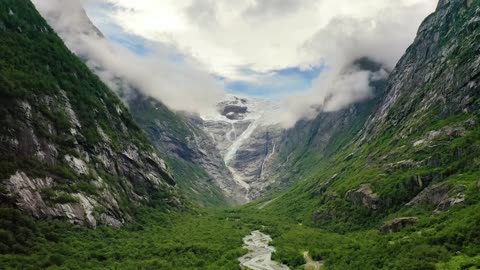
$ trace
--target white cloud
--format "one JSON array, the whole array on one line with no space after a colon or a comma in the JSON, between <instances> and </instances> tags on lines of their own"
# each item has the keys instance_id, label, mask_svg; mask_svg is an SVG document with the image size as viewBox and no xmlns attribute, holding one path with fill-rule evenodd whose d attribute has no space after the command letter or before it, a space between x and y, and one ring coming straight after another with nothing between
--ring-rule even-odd
<instances>
[{"instance_id":1,"label":"white cloud","mask_svg":"<svg viewBox=\"0 0 480 270\"><path fill-rule=\"evenodd\" d=\"M319 31L340 18L348 18L352 20L376 24L389 16L398 16L398 24L382 37L386 39L397 38L397 31L404 31L400 44L402 48L411 41L420 22L434 7L436 0L397 0L393 1L377 0L249 0L245 1L225 0L135 0L104 0L117 7L111 18L128 32L143 36L148 39L173 45L179 50L192 56L205 66L208 71L233 80L237 79L248 80L240 70L245 66L257 72L263 72L301 66L306 68L310 65L318 65L322 51L305 50L304 44L312 40ZM398 13L397 9L414 13ZM390 58L398 58L397 52ZM323 38L320 42L330 42Z\"/></svg>"},{"instance_id":2,"label":"white cloud","mask_svg":"<svg viewBox=\"0 0 480 270\"><path fill-rule=\"evenodd\" d=\"M435 7L437 0L361 0L175 0L83 0L90 3L94 20L112 35L127 33L147 40L152 52L148 57L140 57L120 48L100 44L88 35L66 35L67 31L63 30L63 36L72 49L89 55L96 64L106 67L103 78L120 74L143 89L146 93L163 101L172 108L197 112L213 107L213 103L222 95L222 89L209 74L222 77L229 81L244 81L254 84L261 84L267 78L258 74L272 74L276 70L291 68L309 69L313 67L328 67L314 80L311 90L283 100L282 113L274 116L286 126L292 126L298 119L315 117L319 110L336 110L371 96L368 78L377 74L352 69L351 64L358 58L367 57L382 63L391 70L412 40L420 23ZM68 20L57 24L56 28L69 27L82 21L72 20L70 2L80 1L34 0L39 7L58 2L49 7L61 12ZM172 53L180 54L186 60L180 63L168 60Z\"/></svg>"},{"instance_id":3,"label":"white cloud","mask_svg":"<svg viewBox=\"0 0 480 270\"><path fill-rule=\"evenodd\" d=\"M82 7L87 1L39 0L34 0L35 5L65 42L67 46L77 54L87 60L87 64L96 70L98 75L113 89L118 88L118 77L129 83L121 87L134 86L146 95L160 100L172 109L200 113L208 113L215 108L216 103L224 97L223 86L209 74L203 70L196 68L198 65L194 60L187 57L177 57L176 50L160 44L150 43L142 44L148 47L149 54L142 56L138 55L121 46L108 42L90 22Z\"/></svg>"}]
</instances>

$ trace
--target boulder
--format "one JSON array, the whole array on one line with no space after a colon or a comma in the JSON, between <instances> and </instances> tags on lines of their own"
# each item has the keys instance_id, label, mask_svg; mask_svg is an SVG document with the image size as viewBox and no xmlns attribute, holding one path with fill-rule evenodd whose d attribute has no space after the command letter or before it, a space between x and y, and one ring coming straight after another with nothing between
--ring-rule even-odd
<instances>
[{"instance_id":1,"label":"boulder","mask_svg":"<svg viewBox=\"0 0 480 270\"><path fill-rule=\"evenodd\" d=\"M420 220L416 217L403 217L401 218L396 218L392 220L387 222L382 226L381 231L381 232L385 234L388 233L393 233L401 231L403 228L414 225Z\"/></svg>"},{"instance_id":2,"label":"boulder","mask_svg":"<svg viewBox=\"0 0 480 270\"><path fill-rule=\"evenodd\" d=\"M441 212L448 211L452 206L464 203L465 201L465 195L463 194L459 194L454 197L450 197L440 202L434 212L437 213Z\"/></svg>"},{"instance_id":3,"label":"boulder","mask_svg":"<svg viewBox=\"0 0 480 270\"><path fill-rule=\"evenodd\" d=\"M367 208L372 210L376 210L380 208L380 201L377 194L373 192L370 185L368 184L364 184L359 187L359 188L355 190L351 190L347 192L346 197L349 200L353 203L353 205L366 207Z\"/></svg>"}]
</instances>

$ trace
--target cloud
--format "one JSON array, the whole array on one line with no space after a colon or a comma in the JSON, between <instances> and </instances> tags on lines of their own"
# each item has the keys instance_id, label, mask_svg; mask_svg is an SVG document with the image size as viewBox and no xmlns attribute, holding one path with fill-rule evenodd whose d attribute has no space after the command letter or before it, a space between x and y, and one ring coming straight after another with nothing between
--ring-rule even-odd
<instances>
[{"instance_id":1,"label":"cloud","mask_svg":"<svg viewBox=\"0 0 480 270\"><path fill-rule=\"evenodd\" d=\"M128 44L119 45L108 41L91 23L84 11L83 5L96 3L88 1L36 0L33 2L38 9L62 38L68 47L78 55L85 59L90 67L96 70L101 79L114 89L127 91L130 86L134 87L147 95L162 101L172 109L200 113L207 113L214 109L217 102L222 99L224 95L223 86L209 74L195 67L200 65L187 56L181 55L173 48L156 43L147 42L138 37L130 36L124 39ZM135 39L145 47L143 54L134 53L125 47L135 47ZM116 36L118 42L122 42L121 36ZM119 85L121 80L127 83Z\"/></svg>"},{"instance_id":2,"label":"cloud","mask_svg":"<svg viewBox=\"0 0 480 270\"><path fill-rule=\"evenodd\" d=\"M304 45L313 39L314 35L340 18L376 23L391 15L398 16L398 24L384 38L396 37L395 31L409 30L402 36L406 38L401 40L400 45L411 42L416 28L422 19L433 10L436 0L398 0L394 1L376 0L355 1L351 0L248 0L244 1L224 0L165 0L161 1L151 0L104 0L118 8L111 15L111 19L126 31L154 41L170 44L186 54L191 55L211 73L232 80L251 80L242 71L245 67L259 73L301 66L306 68L310 65L317 66L319 61L318 52L306 49ZM413 13L402 13L397 10L412 12ZM329 41L321 40L321 43Z\"/></svg>"},{"instance_id":3,"label":"cloud","mask_svg":"<svg viewBox=\"0 0 480 270\"><path fill-rule=\"evenodd\" d=\"M195 24L202 27L213 27L218 26L217 15L217 6L215 0L205 0L201 1L196 1L191 5L186 8L185 9L186 14L191 23Z\"/></svg>"},{"instance_id":4,"label":"cloud","mask_svg":"<svg viewBox=\"0 0 480 270\"><path fill-rule=\"evenodd\" d=\"M368 78L385 74L363 71L351 65L356 60L365 56L383 64L387 70L391 70L413 39L420 22L435 9L436 0L397 0L393 1L377 0L240 0L85 0L80 4L92 6L89 10L94 20L110 39L130 48L143 56L138 56L118 46L99 44L98 40L91 39L92 34L76 35L61 34L74 51L88 54L94 65L106 67L102 78L108 78L120 74L143 89L148 94L161 100L174 109L199 112L213 106L214 100L222 96L223 88L212 77L222 78L226 85L244 85L271 92L276 88L283 93L289 92L286 88L302 88L303 92L281 100L283 111L272 116L286 127L292 126L298 119L315 117L320 110L337 110L372 96ZM46 5L40 3L57 3L49 6L73 19L70 3L82 1L35 0L37 6ZM305 84L300 83L301 77L290 74L281 74L276 71L296 69L307 73L320 67L322 71L316 79L308 78ZM56 29L68 28L84 21L53 23ZM311 85L305 92L306 84Z\"/></svg>"},{"instance_id":5,"label":"cloud","mask_svg":"<svg viewBox=\"0 0 480 270\"><path fill-rule=\"evenodd\" d=\"M421 2L415 3L398 1L372 14L368 17L352 17L342 15L331 19L328 24L318 31L307 41L302 46L306 54L310 56L310 62L304 62L305 68L322 63L329 67L314 80L312 87L308 92L299 94L282 101L284 108L280 114L276 114L276 121L287 127L291 127L300 119L312 119L321 111L335 111L344 108L353 103L360 102L373 96L370 86L370 80L385 77L388 70L392 70L414 38L419 25L429 10L433 10L434 6L429 2ZM358 59L365 57L383 65L383 69L374 72L357 69L354 64Z\"/></svg>"},{"instance_id":6,"label":"cloud","mask_svg":"<svg viewBox=\"0 0 480 270\"><path fill-rule=\"evenodd\" d=\"M303 7L305 7L312 3L312 0L255 0L249 5L243 13L244 16L249 17L269 17L282 16L296 12Z\"/></svg>"}]
</instances>

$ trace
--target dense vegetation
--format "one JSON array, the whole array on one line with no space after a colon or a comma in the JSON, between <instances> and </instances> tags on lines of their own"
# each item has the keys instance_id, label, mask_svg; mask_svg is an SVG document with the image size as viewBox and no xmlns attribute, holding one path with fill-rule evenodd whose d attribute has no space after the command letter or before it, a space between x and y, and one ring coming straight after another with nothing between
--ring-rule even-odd
<instances>
[{"instance_id":1,"label":"dense vegetation","mask_svg":"<svg viewBox=\"0 0 480 270\"><path fill-rule=\"evenodd\" d=\"M242 237L249 232L246 227L234 220L226 220L224 216L208 215L201 213L164 214L154 209L140 210L135 222L121 230L116 230L109 227L103 227L93 230L68 225L63 222L34 222L30 219L24 217L16 220L20 224L0 224L7 230L12 230L16 233L12 236L6 231L0 230L1 237L0 247L7 245L13 245L13 249L2 249L1 253L9 253L0 256L0 264L3 269L119 269L235 269L239 267L236 258L244 253L242 247ZM16 249L16 245L21 245L27 237L30 248ZM26 224L21 228L16 228L16 225Z\"/></svg>"},{"instance_id":2,"label":"dense vegetation","mask_svg":"<svg viewBox=\"0 0 480 270\"><path fill-rule=\"evenodd\" d=\"M6 269L98 269L102 268L123 269L239 269L237 258L246 252L242 249L242 238L252 230L259 229L271 235L274 240L273 244L277 249L274 258L289 265L293 269L300 269L304 263L302 252L307 250L315 260L325 260L325 269L476 269L480 266L478 224L480 217L480 208L476 206L434 216L429 215L428 209L416 209L414 214L421 217L420 223L399 233L383 235L376 226L344 233L340 233L299 223L283 215L277 215L267 208L262 210L257 208L260 203L235 210L225 210L213 212L193 212L173 214L158 213L156 209L144 209L137 217L138 221L120 230L104 227L94 230L71 226L61 222L35 222L23 216L18 223L24 225L16 229L16 235L2 237L2 245L22 245L23 239L29 239L29 247L20 249L4 249L0 259L0 264Z\"/></svg>"},{"instance_id":3,"label":"dense vegetation","mask_svg":"<svg viewBox=\"0 0 480 270\"><path fill-rule=\"evenodd\" d=\"M29 1L21 1L5 0L0 3L0 30L2 34L0 41L0 95L2 103L2 110L13 110L10 106L13 99L27 100L34 104L40 103L42 97L59 95L62 89L66 89L65 94L69 99L74 111L79 113L78 117L85 130L85 138L88 143L93 145L101 141L101 136L97 128L97 123L109 137L115 147L122 149L126 145L122 142L126 140L146 148L151 147L146 138L129 114L121 114L121 119L129 131L128 135L117 131L122 128L111 126L112 120L107 117L114 114L119 109L126 111L125 107L115 94L111 91L72 53L68 50L56 34L37 13L35 9ZM36 121L40 126L44 117L52 121L59 130L59 135L70 130L71 126L65 111L60 107L52 104L53 108L38 108L42 113ZM59 137L52 139L59 140L68 145L72 138ZM2 111L1 116L8 115ZM10 119L0 119L5 122Z\"/></svg>"}]
</instances>

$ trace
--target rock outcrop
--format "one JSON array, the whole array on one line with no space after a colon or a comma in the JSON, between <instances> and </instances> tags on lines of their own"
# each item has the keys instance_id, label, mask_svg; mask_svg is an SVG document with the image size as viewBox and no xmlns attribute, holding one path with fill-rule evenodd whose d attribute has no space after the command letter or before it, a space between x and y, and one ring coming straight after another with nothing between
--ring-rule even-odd
<instances>
[{"instance_id":1,"label":"rock outcrop","mask_svg":"<svg viewBox=\"0 0 480 270\"><path fill-rule=\"evenodd\" d=\"M401 218L396 218L392 220L385 223L380 230L381 230L381 232L385 234L388 233L393 233L401 231L403 228L414 225L420 220L416 217L403 217Z\"/></svg>"},{"instance_id":2,"label":"rock outcrop","mask_svg":"<svg viewBox=\"0 0 480 270\"><path fill-rule=\"evenodd\" d=\"M377 194L373 192L370 185L368 184L364 184L359 187L359 188L355 190L351 190L346 193L346 198L350 201L351 201L353 205L358 206L362 206L367 208L371 210L378 210L380 207L380 200Z\"/></svg>"},{"instance_id":3,"label":"rock outcrop","mask_svg":"<svg viewBox=\"0 0 480 270\"><path fill-rule=\"evenodd\" d=\"M462 185L457 185L453 187L448 183L444 182L445 183L433 184L426 188L410 201L405 205L409 206L424 205L429 205L435 207L435 212L447 211L451 207L455 205L461 204L465 201L465 197L464 192L466 189L466 187Z\"/></svg>"}]
</instances>

